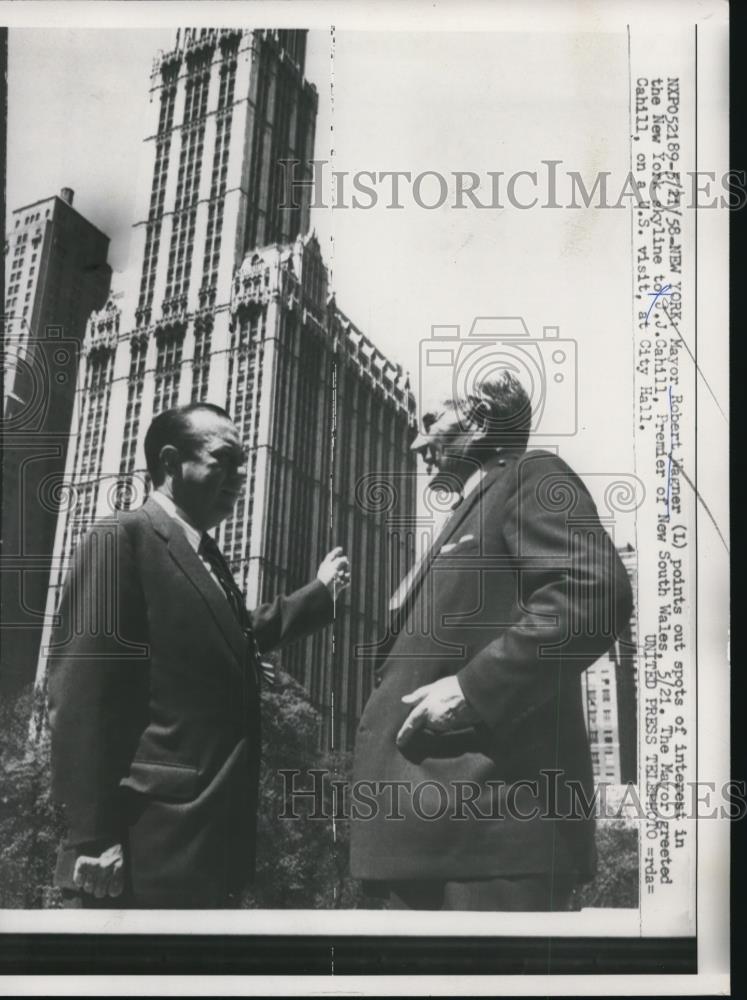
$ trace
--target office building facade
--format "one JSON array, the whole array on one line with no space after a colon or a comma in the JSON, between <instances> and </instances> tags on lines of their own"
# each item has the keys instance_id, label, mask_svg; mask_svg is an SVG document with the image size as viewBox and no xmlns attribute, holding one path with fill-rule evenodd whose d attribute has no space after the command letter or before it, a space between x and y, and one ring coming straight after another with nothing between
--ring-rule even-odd
<instances>
[{"instance_id":1,"label":"office building facade","mask_svg":"<svg viewBox=\"0 0 747 1000\"><path fill-rule=\"evenodd\" d=\"M134 251L120 298L112 297L89 318L80 366L67 471L70 498L58 521L55 551L57 568L47 607L51 619L73 548L92 521L119 507L138 507L148 492L142 441L153 415L169 407L203 399L227 408L250 454L246 493L216 536L251 607L311 580L324 554L336 543L345 546L353 567L352 586L340 602L335 627L281 652L280 666L302 682L322 713L326 745L348 746L372 683L371 668L358 666L350 651L356 644L374 641L384 627L391 543L384 512L355 500L361 479L368 489L372 478L408 477L415 467L409 446L414 435L415 402L402 369L388 361L335 304L317 237L309 231L310 187L296 186L296 205L285 208L284 162L293 161L296 179L310 178L318 98L316 89L304 79L306 31L188 29L178 33L174 50L159 55L152 69L145 167L137 198ZM414 486L403 487L399 504L414 513ZM43 691L46 666L40 657L38 684Z\"/></svg>"},{"instance_id":2,"label":"office building facade","mask_svg":"<svg viewBox=\"0 0 747 1000\"><path fill-rule=\"evenodd\" d=\"M595 778L597 782L611 784L637 783L638 734L637 684L637 554L633 546L629 545L617 549L629 576L634 598L634 606L629 625L613 644L608 653L583 673L582 679L585 712Z\"/></svg>"},{"instance_id":3,"label":"office building facade","mask_svg":"<svg viewBox=\"0 0 747 1000\"><path fill-rule=\"evenodd\" d=\"M3 487L2 522L3 559L1 579L3 627L1 686L11 693L33 678L40 647L57 517L56 497L62 487L79 358L88 316L106 302L112 273L107 261L109 238L73 207L73 190L64 187L60 193L12 211L5 247L5 309L3 317L4 392L3 397Z\"/></svg>"}]
</instances>

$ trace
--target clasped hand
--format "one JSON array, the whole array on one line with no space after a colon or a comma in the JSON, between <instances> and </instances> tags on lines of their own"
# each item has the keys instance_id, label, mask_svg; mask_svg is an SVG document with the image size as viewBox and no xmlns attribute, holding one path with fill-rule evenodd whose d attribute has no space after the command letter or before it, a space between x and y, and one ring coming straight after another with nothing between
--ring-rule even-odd
<instances>
[{"instance_id":1,"label":"clasped hand","mask_svg":"<svg viewBox=\"0 0 747 1000\"><path fill-rule=\"evenodd\" d=\"M124 862L122 845L118 843L106 849L99 856L92 856L82 855L78 857L75 865L73 879L75 885L96 898L102 899L107 896L114 897L121 895L124 887Z\"/></svg>"},{"instance_id":2,"label":"clasped hand","mask_svg":"<svg viewBox=\"0 0 747 1000\"><path fill-rule=\"evenodd\" d=\"M448 732L462 729L479 721L479 717L466 700L456 676L450 676L420 687L401 699L404 704L415 706L410 713L399 731L396 740L398 746L403 747L421 728L437 732Z\"/></svg>"}]
</instances>

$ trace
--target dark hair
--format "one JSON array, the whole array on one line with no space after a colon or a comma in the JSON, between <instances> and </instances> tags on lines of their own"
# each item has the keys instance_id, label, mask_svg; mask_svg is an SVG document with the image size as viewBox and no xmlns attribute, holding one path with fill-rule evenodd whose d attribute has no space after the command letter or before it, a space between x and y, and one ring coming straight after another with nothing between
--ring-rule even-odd
<instances>
[{"instance_id":1,"label":"dark hair","mask_svg":"<svg viewBox=\"0 0 747 1000\"><path fill-rule=\"evenodd\" d=\"M499 447L526 448L531 426L532 410L530 398L520 381L508 369L484 379L464 398L454 401L458 409L466 418L483 419L487 423L488 437L486 447L493 449Z\"/></svg>"},{"instance_id":2,"label":"dark hair","mask_svg":"<svg viewBox=\"0 0 747 1000\"><path fill-rule=\"evenodd\" d=\"M145 437L144 446L147 470L155 487L164 480L160 466L160 453L164 446L172 445L182 452L187 448L193 438L193 428L189 418L192 413L202 411L210 412L230 420L228 412L220 406L205 402L192 402L192 403L163 411L152 420Z\"/></svg>"}]
</instances>

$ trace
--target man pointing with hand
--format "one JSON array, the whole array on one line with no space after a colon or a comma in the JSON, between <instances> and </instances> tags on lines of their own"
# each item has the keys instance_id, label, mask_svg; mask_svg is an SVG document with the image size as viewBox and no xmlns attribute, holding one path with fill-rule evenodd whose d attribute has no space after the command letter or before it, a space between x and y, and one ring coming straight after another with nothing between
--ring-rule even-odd
<instances>
[{"instance_id":1,"label":"man pointing with hand","mask_svg":"<svg viewBox=\"0 0 747 1000\"><path fill-rule=\"evenodd\" d=\"M335 596L349 581L348 561L339 547L327 554L313 583L250 611L218 545L208 532L231 514L246 482L246 458L237 429L222 408L199 402L163 412L154 419L145 438L146 463L155 490L139 511L118 513L94 525L79 544L62 595L57 626L50 646L49 689L53 792L64 808L69 830L59 852L55 881L69 906L160 908L236 906L253 871L260 755L260 690L269 672L260 655L332 622Z\"/></svg>"}]
</instances>

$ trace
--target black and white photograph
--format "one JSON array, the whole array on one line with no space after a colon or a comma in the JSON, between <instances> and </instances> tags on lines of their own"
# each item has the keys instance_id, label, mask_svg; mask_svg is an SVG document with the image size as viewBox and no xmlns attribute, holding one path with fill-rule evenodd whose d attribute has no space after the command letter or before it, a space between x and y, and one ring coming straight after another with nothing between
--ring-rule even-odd
<instances>
[{"instance_id":1,"label":"black and white photograph","mask_svg":"<svg viewBox=\"0 0 747 1000\"><path fill-rule=\"evenodd\" d=\"M721 3L408 3L0 3L6 64L0 674L0 928L4 935L147 935L267 936L433 942L416 967L384 963L366 985L348 954L307 976L309 992L385 990L386 972L424 977L407 992L471 992L469 976L434 947L436 939L510 941L490 971L493 992L595 994L607 973L619 994L729 991L729 834L747 810L745 787L729 779L728 227L730 214L747 205L747 179L728 163L728 6ZM283 974L309 972L291 957L262 988L281 994ZM577 941L598 960L572 958Z\"/></svg>"}]
</instances>

